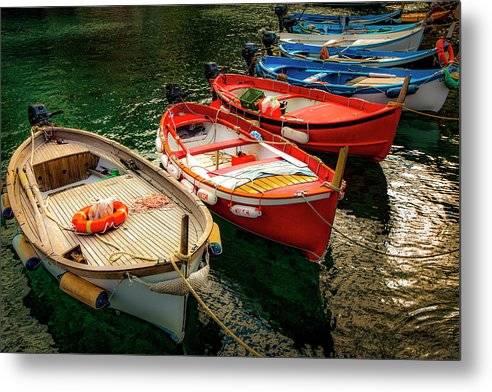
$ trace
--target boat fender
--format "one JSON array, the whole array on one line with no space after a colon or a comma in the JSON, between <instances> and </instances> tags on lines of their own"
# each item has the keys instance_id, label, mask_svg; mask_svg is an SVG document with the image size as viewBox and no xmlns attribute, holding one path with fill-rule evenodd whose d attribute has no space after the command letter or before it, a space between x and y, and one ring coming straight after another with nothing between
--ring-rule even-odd
<instances>
[{"instance_id":1,"label":"boat fender","mask_svg":"<svg viewBox=\"0 0 492 392\"><path fill-rule=\"evenodd\" d=\"M217 202L217 198L216 194L208 190L203 188L199 188L197 192L197 195L201 200L210 205L215 205Z\"/></svg>"},{"instance_id":2,"label":"boat fender","mask_svg":"<svg viewBox=\"0 0 492 392\"><path fill-rule=\"evenodd\" d=\"M459 71L455 71L451 72L448 68L444 68L443 70L444 78L445 85L450 89L455 90L459 88L460 80Z\"/></svg>"},{"instance_id":3,"label":"boat fender","mask_svg":"<svg viewBox=\"0 0 492 392\"><path fill-rule=\"evenodd\" d=\"M159 153L161 153L163 152L163 148L161 139L159 135L159 133L156 137L155 144L156 151Z\"/></svg>"},{"instance_id":4,"label":"boat fender","mask_svg":"<svg viewBox=\"0 0 492 392\"><path fill-rule=\"evenodd\" d=\"M401 87L395 87L387 89L385 93L388 98L396 98L398 97L400 93ZM418 86L414 84L410 84L408 87L407 95L410 95L416 93L419 87Z\"/></svg>"},{"instance_id":5,"label":"boat fender","mask_svg":"<svg viewBox=\"0 0 492 392\"><path fill-rule=\"evenodd\" d=\"M10 203L7 192L1 195L1 208L2 216L3 218L8 220L13 218L14 214L10 204Z\"/></svg>"},{"instance_id":6,"label":"boat fender","mask_svg":"<svg viewBox=\"0 0 492 392\"><path fill-rule=\"evenodd\" d=\"M309 135L307 132L301 131L296 130L287 126L283 126L281 130L281 135L286 138L293 141L298 142L296 143L307 144L309 141Z\"/></svg>"},{"instance_id":7,"label":"boat fender","mask_svg":"<svg viewBox=\"0 0 492 392\"><path fill-rule=\"evenodd\" d=\"M34 270L40 266L41 260L37 255L33 247L27 240L23 233L19 233L13 238L12 243L14 249L21 261L25 268L30 271Z\"/></svg>"},{"instance_id":8,"label":"boat fender","mask_svg":"<svg viewBox=\"0 0 492 392\"><path fill-rule=\"evenodd\" d=\"M230 207L230 211L235 215L248 218L257 218L262 216L262 211L258 208L250 206L238 205L234 205Z\"/></svg>"},{"instance_id":9,"label":"boat fender","mask_svg":"<svg viewBox=\"0 0 492 392\"><path fill-rule=\"evenodd\" d=\"M444 67L451 63L454 63L455 59L454 51L452 46L443 36L436 41L436 53L441 67Z\"/></svg>"},{"instance_id":10,"label":"boat fender","mask_svg":"<svg viewBox=\"0 0 492 392\"><path fill-rule=\"evenodd\" d=\"M327 47L325 46L323 46L320 52L320 59L323 60L328 60L329 58L329 51Z\"/></svg>"},{"instance_id":11,"label":"boat fender","mask_svg":"<svg viewBox=\"0 0 492 392\"><path fill-rule=\"evenodd\" d=\"M208 237L209 249L213 256L217 256L221 254L222 254L222 246L220 232L219 226L214 221L213 225L209 238Z\"/></svg>"},{"instance_id":12,"label":"boat fender","mask_svg":"<svg viewBox=\"0 0 492 392\"><path fill-rule=\"evenodd\" d=\"M195 188L193 183L188 180L184 178L180 180L180 182L188 192L193 193L194 193Z\"/></svg>"},{"instance_id":13,"label":"boat fender","mask_svg":"<svg viewBox=\"0 0 492 392\"><path fill-rule=\"evenodd\" d=\"M167 168L169 162L169 159L167 155L166 154L162 154L160 158L161 164L164 169L168 169Z\"/></svg>"},{"instance_id":14,"label":"boat fender","mask_svg":"<svg viewBox=\"0 0 492 392\"><path fill-rule=\"evenodd\" d=\"M170 174L177 179L179 179L181 176L181 169L172 163L169 162L169 163L166 168L169 174Z\"/></svg>"},{"instance_id":15,"label":"boat fender","mask_svg":"<svg viewBox=\"0 0 492 392\"><path fill-rule=\"evenodd\" d=\"M59 285L60 289L74 298L90 306L95 309L100 309L109 305L109 297L107 291L80 277L70 272L66 272L61 277Z\"/></svg>"}]
</instances>

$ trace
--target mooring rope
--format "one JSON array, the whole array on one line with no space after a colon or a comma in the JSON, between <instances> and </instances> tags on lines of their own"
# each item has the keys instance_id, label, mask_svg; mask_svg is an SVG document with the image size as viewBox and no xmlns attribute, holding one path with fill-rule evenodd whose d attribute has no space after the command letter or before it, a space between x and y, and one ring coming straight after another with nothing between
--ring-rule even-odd
<instances>
[{"instance_id":1,"label":"mooring rope","mask_svg":"<svg viewBox=\"0 0 492 392\"><path fill-rule=\"evenodd\" d=\"M403 109L406 111L407 111L418 114L423 116L427 116L433 118L450 121L458 121L461 119L458 117L450 117L435 115L416 110L412 109L407 106L403 105Z\"/></svg>"},{"instance_id":2,"label":"mooring rope","mask_svg":"<svg viewBox=\"0 0 492 392\"><path fill-rule=\"evenodd\" d=\"M178 267L173 259L169 260L175 270L183 280L187 286L191 293L209 316L230 336L242 347L248 352L254 356L259 357L264 356L249 346L249 345L240 338L221 321L215 314L205 303L201 298L196 292Z\"/></svg>"},{"instance_id":3,"label":"mooring rope","mask_svg":"<svg viewBox=\"0 0 492 392\"><path fill-rule=\"evenodd\" d=\"M386 252L371 247L365 244L358 242L351 238L346 234L342 232L325 219L307 199L303 193L300 194L308 205L318 216L322 221L332 228L332 229L350 242L358 246L373 252L389 257L409 259L423 259L439 257L445 255L457 252L460 250L458 248L453 249L439 253L428 255L399 255Z\"/></svg>"}]
</instances>

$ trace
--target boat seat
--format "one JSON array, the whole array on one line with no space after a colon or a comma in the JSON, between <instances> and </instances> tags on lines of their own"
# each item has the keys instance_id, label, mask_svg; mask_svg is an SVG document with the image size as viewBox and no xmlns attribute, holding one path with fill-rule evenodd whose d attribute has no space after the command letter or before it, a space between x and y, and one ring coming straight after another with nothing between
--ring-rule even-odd
<instances>
[{"instance_id":1,"label":"boat seat","mask_svg":"<svg viewBox=\"0 0 492 392\"><path fill-rule=\"evenodd\" d=\"M245 139L239 138L237 139L231 139L218 142L189 148L188 151L191 155L197 155L204 154L210 152L227 149L229 148L238 147L250 144L255 142ZM182 150L176 152L176 156L179 160L186 156L186 151Z\"/></svg>"},{"instance_id":2,"label":"boat seat","mask_svg":"<svg viewBox=\"0 0 492 392\"><path fill-rule=\"evenodd\" d=\"M361 76L347 82L346 85L355 86L366 86L387 85L398 84L403 82L405 78L395 77L371 77Z\"/></svg>"},{"instance_id":3,"label":"boat seat","mask_svg":"<svg viewBox=\"0 0 492 392\"><path fill-rule=\"evenodd\" d=\"M249 166L253 166L255 165L268 163L270 162L282 160L282 158L278 157L274 157L270 158L264 159L260 161L256 160L243 163L232 166L224 167L217 170L214 170L209 173L212 175L217 175L226 174L229 172L235 171L242 168Z\"/></svg>"}]
</instances>

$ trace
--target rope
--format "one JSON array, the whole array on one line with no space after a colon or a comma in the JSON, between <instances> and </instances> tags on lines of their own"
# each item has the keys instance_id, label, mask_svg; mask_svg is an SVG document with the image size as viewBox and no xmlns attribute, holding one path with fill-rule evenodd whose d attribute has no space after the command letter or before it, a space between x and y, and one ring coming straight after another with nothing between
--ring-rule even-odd
<instances>
[{"instance_id":1,"label":"rope","mask_svg":"<svg viewBox=\"0 0 492 392\"><path fill-rule=\"evenodd\" d=\"M179 268L178 268L173 259L169 260L175 270L183 280L192 294L205 311L218 325L242 347L248 352L254 356L259 357L264 356L252 348L245 342L240 338L221 321L215 314L205 303L201 298L196 292L187 280Z\"/></svg>"},{"instance_id":2,"label":"rope","mask_svg":"<svg viewBox=\"0 0 492 392\"><path fill-rule=\"evenodd\" d=\"M339 230L326 220L305 197L306 196L302 193L299 194L305 199L305 201L308 205L318 216L325 223L332 228L332 229L350 242L358 246L373 252L379 254L389 257L401 258L408 259L424 259L438 257L449 254L454 253L459 251L459 248L454 249L443 252L430 255L401 255L393 254L376 249L369 246L361 243L354 240L344 233Z\"/></svg>"},{"instance_id":3,"label":"rope","mask_svg":"<svg viewBox=\"0 0 492 392\"><path fill-rule=\"evenodd\" d=\"M458 121L461 119L458 117L452 117L440 116L427 113L420 111L415 110L403 105L403 109L423 116L427 116L433 118L444 120L453 121Z\"/></svg>"}]
</instances>

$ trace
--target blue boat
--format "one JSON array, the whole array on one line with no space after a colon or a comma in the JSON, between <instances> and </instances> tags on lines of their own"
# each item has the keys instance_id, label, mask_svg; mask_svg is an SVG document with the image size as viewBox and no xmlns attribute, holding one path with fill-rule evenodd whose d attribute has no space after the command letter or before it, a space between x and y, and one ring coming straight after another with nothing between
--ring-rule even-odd
<instances>
[{"instance_id":1,"label":"blue boat","mask_svg":"<svg viewBox=\"0 0 492 392\"><path fill-rule=\"evenodd\" d=\"M398 32L412 29L418 26L418 23L413 23L389 25L368 25L352 23L326 23L314 22L300 21L293 25L286 25L287 31L299 34L327 34L350 33L365 34L388 33Z\"/></svg>"},{"instance_id":2,"label":"blue boat","mask_svg":"<svg viewBox=\"0 0 492 392\"><path fill-rule=\"evenodd\" d=\"M361 15L356 15L342 16L343 17L348 19L351 23L368 25L370 24L374 24L391 22L400 18L403 9L399 9L388 13L377 14ZM312 13L302 13L293 13L289 14L289 17L300 20L317 23L332 22L339 23L341 16L335 15L327 15Z\"/></svg>"},{"instance_id":3,"label":"blue boat","mask_svg":"<svg viewBox=\"0 0 492 392\"><path fill-rule=\"evenodd\" d=\"M444 73L442 69L415 70L396 68L377 68L337 63L319 62L275 56L266 56L259 59L256 64L256 72L258 76L287 81L290 84L319 89L340 95L360 98L375 102L386 103L396 98L401 90L405 77L410 75L410 83L405 101L406 106L415 110L425 110L437 112L441 109L447 97L449 90L444 81Z\"/></svg>"},{"instance_id":4,"label":"blue boat","mask_svg":"<svg viewBox=\"0 0 492 392\"><path fill-rule=\"evenodd\" d=\"M344 63L361 65L373 67L394 67L417 63L424 63L427 65L432 65L436 54L436 48L408 52L400 51L383 51L344 47L346 48L332 47L326 47L328 57L322 55L323 47L312 45L296 43L286 43L282 42L279 46L279 49L284 56L292 58L300 58L314 61Z\"/></svg>"}]
</instances>

